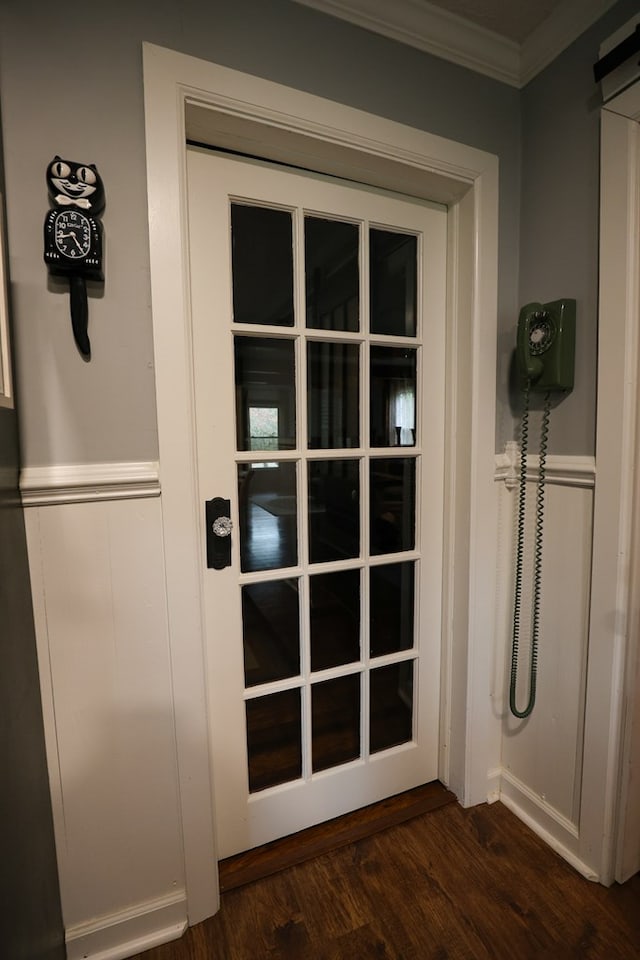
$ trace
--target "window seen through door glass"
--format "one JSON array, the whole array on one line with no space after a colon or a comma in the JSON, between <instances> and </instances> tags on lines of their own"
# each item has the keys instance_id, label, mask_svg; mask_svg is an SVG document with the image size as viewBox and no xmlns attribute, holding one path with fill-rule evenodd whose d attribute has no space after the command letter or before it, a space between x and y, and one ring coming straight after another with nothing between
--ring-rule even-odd
<instances>
[{"instance_id":1,"label":"window seen through door glass","mask_svg":"<svg viewBox=\"0 0 640 960\"><path fill-rule=\"evenodd\" d=\"M354 569L314 575L310 579L310 615L311 667L313 672L360 660L360 570Z\"/></svg>"},{"instance_id":2,"label":"window seen through door glass","mask_svg":"<svg viewBox=\"0 0 640 960\"><path fill-rule=\"evenodd\" d=\"M414 599L415 565L412 561L372 566L369 571L370 579L370 656L375 657L393 653L412 648L414 644Z\"/></svg>"},{"instance_id":3,"label":"window seen through door glass","mask_svg":"<svg viewBox=\"0 0 640 960\"><path fill-rule=\"evenodd\" d=\"M417 236L371 228L370 233L370 328L372 333L399 336L415 336L417 327L416 311L417 297Z\"/></svg>"},{"instance_id":4,"label":"window seen through door glass","mask_svg":"<svg viewBox=\"0 0 640 960\"><path fill-rule=\"evenodd\" d=\"M240 530L240 564L242 572L249 572L293 566L297 563L297 519L296 464L291 462L258 462L238 464L238 499Z\"/></svg>"},{"instance_id":5,"label":"window seen through door glass","mask_svg":"<svg viewBox=\"0 0 640 960\"><path fill-rule=\"evenodd\" d=\"M235 323L244 323L292 326L294 322L293 289L293 239L292 216L288 211L233 203L231 207L233 317Z\"/></svg>"},{"instance_id":6,"label":"window seen through door glass","mask_svg":"<svg viewBox=\"0 0 640 960\"><path fill-rule=\"evenodd\" d=\"M415 547L415 523L416 467L415 458L399 458L371 459L370 464L370 552L374 555L410 550Z\"/></svg>"},{"instance_id":7,"label":"window seen through door glass","mask_svg":"<svg viewBox=\"0 0 640 960\"><path fill-rule=\"evenodd\" d=\"M293 340L237 336L234 343L235 367L237 448L241 450L280 450L295 448L296 438L295 378L294 345Z\"/></svg>"},{"instance_id":8,"label":"window seen through door glass","mask_svg":"<svg viewBox=\"0 0 640 960\"><path fill-rule=\"evenodd\" d=\"M359 228L355 224L307 216L305 220L305 255L306 323L309 328L344 331L357 331L359 326Z\"/></svg>"},{"instance_id":9,"label":"window seen through door glass","mask_svg":"<svg viewBox=\"0 0 640 960\"><path fill-rule=\"evenodd\" d=\"M358 345L333 342L310 341L307 348L308 388L308 444L310 448L350 448L359 446L359 349Z\"/></svg>"},{"instance_id":10,"label":"window seen through door glass","mask_svg":"<svg viewBox=\"0 0 640 960\"><path fill-rule=\"evenodd\" d=\"M312 768L315 772L357 759L360 755L360 674L352 674L314 684L312 688Z\"/></svg>"},{"instance_id":11,"label":"window seen through door glass","mask_svg":"<svg viewBox=\"0 0 640 960\"><path fill-rule=\"evenodd\" d=\"M297 688L246 701L248 775L250 792L254 792L299 778L302 772L301 691Z\"/></svg>"},{"instance_id":12,"label":"window seen through door glass","mask_svg":"<svg viewBox=\"0 0 640 960\"><path fill-rule=\"evenodd\" d=\"M300 673L299 612L298 580L285 579L249 584L242 587L242 612L245 683L247 687L295 676Z\"/></svg>"},{"instance_id":13,"label":"window seen through door glass","mask_svg":"<svg viewBox=\"0 0 640 960\"><path fill-rule=\"evenodd\" d=\"M411 740L413 733L413 661L410 660L374 669L370 672L370 751L374 753Z\"/></svg>"},{"instance_id":14,"label":"window seen through door glass","mask_svg":"<svg viewBox=\"0 0 640 960\"><path fill-rule=\"evenodd\" d=\"M360 555L360 527L359 460L311 460L308 465L309 552L309 561L314 563L354 558Z\"/></svg>"},{"instance_id":15,"label":"window seen through door glass","mask_svg":"<svg viewBox=\"0 0 640 960\"><path fill-rule=\"evenodd\" d=\"M372 345L370 349L370 405L371 445L380 447L393 446L415 446L416 426L416 350Z\"/></svg>"}]
</instances>

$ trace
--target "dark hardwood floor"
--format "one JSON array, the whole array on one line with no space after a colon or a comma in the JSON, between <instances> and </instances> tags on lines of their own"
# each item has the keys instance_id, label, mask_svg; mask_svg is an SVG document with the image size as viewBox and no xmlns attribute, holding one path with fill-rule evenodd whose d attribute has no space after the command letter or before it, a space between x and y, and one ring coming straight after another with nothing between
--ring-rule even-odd
<instances>
[{"instance_id":1,"label":"dark hardwood floor","mask_svg":"<svg viewBox=\"0 0 640 960\"><path fill-rule=\"evenodd\" d=\"M450 803L456 802L455 795L449 791L438 781L434 781L294 834L223 860L219 864L220 891L224 892L276 873L362 839Z\"/></svg>"},{"instance_id":2,"label":"dark hardwood floor","mask_svg":"<svg viewBox=\"0 0 640 960\"><path fill-rule=\"evenodd\" d=\"M457 803L452 803L261 880L223 894L221 911L212 919L193 927L179 940L139 955L135 960L635 960L640 957L640 874L625 884L607 889L582 878L500 803L463 810Z\"/></svg>"}]
</instances>

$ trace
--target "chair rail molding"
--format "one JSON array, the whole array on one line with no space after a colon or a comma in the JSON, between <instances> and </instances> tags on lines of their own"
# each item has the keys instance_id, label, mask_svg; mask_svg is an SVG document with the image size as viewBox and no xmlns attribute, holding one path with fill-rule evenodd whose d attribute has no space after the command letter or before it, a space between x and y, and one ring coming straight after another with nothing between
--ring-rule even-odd
<instances>
[{"instance_id":1,"label":"chair rail molding","mask_svg":"<svg viewBox=\"0 0 640 960\"><path fill-rule=\"evenodd\" d=\"M545 483L567 486L594 488L596 480L596 464L595 457L555 455L547 455L545 463ZM495 468L495 480L504 482L508 489L514 489L520 482L520 445L515 441L507 441L504 452L496 455ZM528 454L526 460L526 471L527 481L538 481L540 459L538 455Z\"/></svg>"},{"instance_id":2,"label":"chair rail molding","mask_svg":"<svg viewBox=\"0 0 640 960\"><path fill-rule=\"evenodd\" d=\"M104 500L129 499L160 496L159 467L157 462L120 462L115 463L69 464L56 464L48 466L26 467L21 471L19 484L24 507L41 506L65 503L94 502Z\"/></svg>"}]
</instances>

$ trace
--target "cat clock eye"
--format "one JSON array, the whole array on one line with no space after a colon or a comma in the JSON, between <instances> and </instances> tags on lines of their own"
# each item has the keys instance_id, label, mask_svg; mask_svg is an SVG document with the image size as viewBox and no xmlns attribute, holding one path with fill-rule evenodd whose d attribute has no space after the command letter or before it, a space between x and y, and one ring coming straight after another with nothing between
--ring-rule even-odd
<instances>
[{"instance_id":1,"label":"cat clock eye","mask_svg":"<svg viewBox=\"0 0 640 960\"><path fill-rule=\"evenodd\" d=\"M47 166L46 177L49 198L52 208L46 215L44 223L44 259L51 275L67 277L69 281L71 319L74 338L81 355L88 360L92 354L88 332L88 308L86 280L103 282L102 259L102 245L103 231L101 222L98 218L103 212L105 204L104 185L95 165L75 162L56 156Z\"/></svg>"}]
</instances>

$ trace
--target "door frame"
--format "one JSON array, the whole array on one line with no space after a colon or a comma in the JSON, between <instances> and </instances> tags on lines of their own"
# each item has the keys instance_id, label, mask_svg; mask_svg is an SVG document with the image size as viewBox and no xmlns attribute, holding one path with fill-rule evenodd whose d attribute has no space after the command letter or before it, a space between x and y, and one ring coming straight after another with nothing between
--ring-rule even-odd
<instances>
[{"instance_id":1,"label":"door frame","mask_svg":"<svg viewBox=\"0 0 640 960\"><path fill-rule=\"evenodd\" d=\"M167 605L187 902L190 925L210 916L219 906L211 780L205 678L207 673L202 594L203 561L201 556L195 458L192 354L186 210L186 138L304 167L449 205L445 476L446 480L440 752L440 777L466 806L488 800L500 760L500 723L491 710L490 683L495 621L497 514L494 486L497 316L498 160L494 155L309 94L147 43L143 55L152 309Z\"/></svg>"},{"instance_id":2,"label":"door frame","mask_svg":"<svg viewBox=\"0 0 640 960\"><path fill-rule=\"evenodd\" d=\"M640 417L636 414L640 396L638 313L640 306L640 82L603 106L601 117L599 337L598 342L598 406L596 436L596 481L594 501L592 580L580 835L584 859L599 866L599 880L605 884L625 880L640 868L640 830L636 814L640 800L640 712L638 678L640 591L636 578L640 563L640 521L637 497Z\"/></svg>"}]
</instances>

